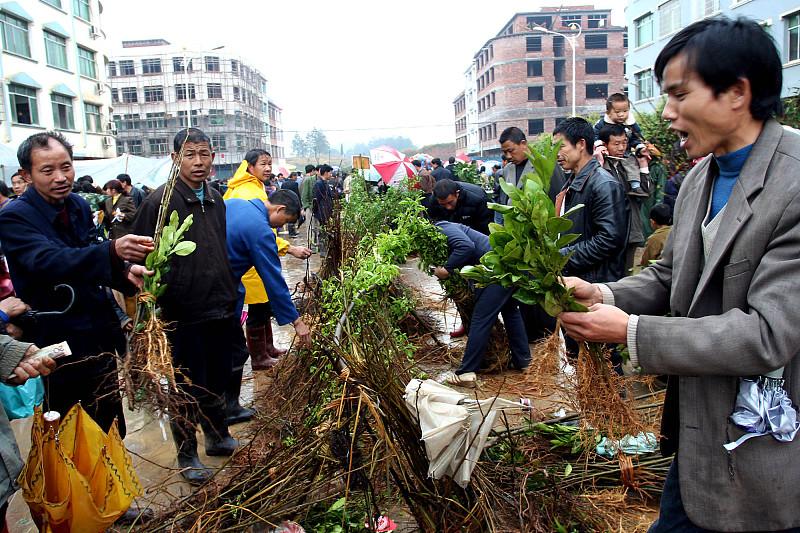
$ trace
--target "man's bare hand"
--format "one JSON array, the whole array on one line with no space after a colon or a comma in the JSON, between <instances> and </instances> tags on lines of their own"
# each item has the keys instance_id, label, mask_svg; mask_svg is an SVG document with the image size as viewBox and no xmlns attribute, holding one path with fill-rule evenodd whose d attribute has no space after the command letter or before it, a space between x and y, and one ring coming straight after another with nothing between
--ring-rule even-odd
<instances>
[{"instance_id":1,"label":"man's bare hand","mask_svg":"<svg viewBox=\"0 0 800 533\"><path fill-rule=\"evenodd\" d=\"M2 311L11 318L21 315L31 308L20 299L16 297L8 297L0 302L0 311Z\"/></svg>"},{"instance_id":2,"label":"man's bare hand","mask_svg":"<svg viewBox=\"0 0 800 533\"><path fill-rule=\"evenodd\" d=\"M443 267L436 267L433 271L433 273L438 279L443 280L449 278L450 274L448 270Z\"/></svg>"},{"instance_id":3,"label":"man's bare hand","mask_svg":"<svg viewBox=\"0 0 800 533\"><path fill-rule=\"evenodd\" d=\"M560 320L568 335L574 339L579 341L602 342L620 344L627 344L627 328L629 315L617 307L603 304L594 304L589 307L589 312L566 312L559 315Z\"/></svg>"},{"instance_id":4,"label":"man's bare hand","mask_svg":"<svg viewBox=\"0 0 800 533\"><path fill-rule=\"evenodd\" d=\"M587 282L577 277L567 277L563 279L565 288L573 288L573 294L578 302L588 307L603 302L602 294L599 288L595 285Z\"/></svg>"},{"instance_id":5,"label":"man's bare hand","mask_svg":"<svg viewBox=\"0 0 800 533\"><path fill-rule=\"evenodd\" d=\"M311 343L310 338L310 329L304 322L301 318L298 318L293 324L296 333L298 338L299 347L309 347Z\"/></svg>"},{"instance_id":6,"label":"man's bare hand","mask_svg":"<svg viewBox=\"0 0 800 533\"><path fill-rule=\"evenodd\" d=\"M19 385L23 384L29 379L50 374L56 368L56 361L52 358L48 356L39 357L36 355L39 350L37 346L33 345L26 351L25 355L13 372L16 378L9 380L10 382Z\"/></svg>"},{"instance_id":7,"label":"man's bare hand","mask_svg":"<svg viewBox=\"0 0 800 533\"><path fill-rule=\"evenodd\" d=\"M117 255L124 260L139 263L143 262L147 255L154 250L154 243L151 237L129 234L113 241Z\"/></svg>"},{"instance_id":8,"label":"man's bare hand","mask_svg":"<svg viewBox=\"0 0 800 533\"><path fill-rule=\"evenodd\" d=\"M604 165L604 158L608 155L608 151L606 146L601 144L596 147L593 153L593 157L599 161L600 165Z\"/></svg>"},{"instance_id":9,"label":"man's bare hand","mask_svg":"<svg viewBox=\"0 0 800 533\"><path fill-rule=\"evenodd\" d=\"M312 255L312 250L308 248L299 246L292 246L294 245L288 247L287 253L299 259L306 259Z\"/></svg>"},{"instance_id":10,"label":"man's bare hand","mask_svg":"<svg viewBox=\"0 0 800 533\"><path fill-rule=\"evenodd\" d=\"M130 268L127 273L127 277L128 281L135 285L139 289L143 288L144 280L144 276L152 276L154 272L146 269L146 267L139 265L130 265Z\"/></svg>"}]
</instances>

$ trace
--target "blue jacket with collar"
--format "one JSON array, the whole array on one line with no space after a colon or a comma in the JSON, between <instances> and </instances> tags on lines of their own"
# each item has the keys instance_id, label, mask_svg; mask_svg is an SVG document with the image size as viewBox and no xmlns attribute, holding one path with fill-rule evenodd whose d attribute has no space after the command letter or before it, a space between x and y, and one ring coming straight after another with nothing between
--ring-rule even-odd
<instances>
[{"instance_id":1,"label":"blue jacket with collar","mask_svg":"<svg viewBox=\"0 0 800 533\"><path fill-rule=\"evenodd\" d=\"M261 199L246 200L233 198L226 201L226 226L228 255L235 279L239 280L250 268L254 266L264 284L273 313L279 325L284 325L295 321L299 315L293 303L283 275L275 235L270 225L266 206ZM237 307L239 314L243 306L245 293L243 284L239 281Z\"/></svg>"},{"instance_id":2,"label":"blue jacket with collar","mask_svg":"<svg viewBox=\"0 0 800 533\"><path fill-rule=\"evenodd\" d=\"M473 229L465 225L447 221L439 221L434 224L447 238L449 254L447 262L444 266L448 271L452 273L454 269L460 268L467 265L476 265L484 254L491 250L488 236Z\"/></svg>"}]
</instances>

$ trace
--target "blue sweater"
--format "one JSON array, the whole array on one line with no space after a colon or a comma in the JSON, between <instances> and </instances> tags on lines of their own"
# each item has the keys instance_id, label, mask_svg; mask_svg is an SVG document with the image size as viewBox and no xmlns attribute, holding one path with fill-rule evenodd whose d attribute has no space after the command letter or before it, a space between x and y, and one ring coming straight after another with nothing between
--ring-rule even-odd
<instances>
[{"instance_id":1,"label":"blue sweater","mask_svg":"<svg viewBox=\"0 0 800 533\"><path fill-rule=\"evenodd\" d=\"M711 211L709 215L709 220L712 220L726 204L742 169L753 147L751 144L733 152L715 158L719 168L719 174L715 180L713 186L711 206Z\"/></svg>"},{"instance_id":2,"label":"blue sweater","mask_svg":"<svg viewBox=\"0 0 800 533\"><path fill-rule=\"evenodd\" d=\"M452 273L454 269L460 268L467 265L476 265L484 254L491 250L488 236L462 224L446 221L439 221L434 224L447 238L449 253L448 260L443 267Z\"/></svg>"},{"instance_id":3,"label":"blue sweater","mask_svg":"<svg viewBox=\"0 0 800 533\"><path fill-rule=\"evenodd\" d=\"M299 315L293 303L287 286L283 277L275 235L269 223L267 209L263 201L259 199L246 200L234 198L225 201L226 207L226 227L228 256L235 279L239 280L251 267L255 267L263 282L270 301L272 311L279 325L284 325L295 321ZM243 307L245 291L243 284L239 281L237 310L240 314Z\"/></svg>"}]
</instances>

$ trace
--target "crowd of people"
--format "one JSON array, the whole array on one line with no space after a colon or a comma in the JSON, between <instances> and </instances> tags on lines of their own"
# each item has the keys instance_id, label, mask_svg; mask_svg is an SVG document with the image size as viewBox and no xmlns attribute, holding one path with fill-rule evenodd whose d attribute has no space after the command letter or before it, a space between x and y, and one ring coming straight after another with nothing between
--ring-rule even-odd
<instances>
[{"instance_id":1,"label":"crowd of people","mask_svg":"<svg viewBox=\"0 0 800 533\"><path fill-rule=\"evenodd\" d=\"M677 32L657 58L655 72L668 98L663 116L671 123L696 167L670 182L665 200L639 216L654 191L649 169L659 151L645 140L624 93L610 95L605 114L595 125L578 116L561 121L551 133L560 146L548 193L559 216L569 217L579 238L563 248L565 282L590 312L561 314L569 353L586 340L627 346L631 364L647 373L669 376L662 432L662 451L677 454L666 480L660 514L651 531L798 530L797 512L796 418L761 431L776 436L723 448L749 430L728 419L744 378L800 391L797 320L784 298L797 289L798 208L800 136L774 121L780 110L781 63L773 43L755 22L706 19ZM196 401L169 414L180 472L189 483L203 484L213 473L198 457L197 425L203 431L206 455L232 455L238 445L228 426L253 418L254 411L238 403L246 359L256 372L272 368L286 352L274 344L271 321L293 326L299 345L308 345L312 335L295 307L282 273L281 255L304 259L316 252L325 256L335 201L350 198L352 181L327 164L306 166L303 173L274 176L270 152L251 149L232 178L223 184L210 179L215 154L209 137L197 128L178 131L173 145L179 178L167 209L194 220L184 238L197 244L194 253L173 259L159 300L182 389ZM32 134L18 149L20 168L9 187L0 183L0 241L7 266L0 309L0 380L16 385L41 375L48 381L47 409L65 413L78 402L105 431L116 418L123 438L125 426L114 354L123 354L138 291L149 272L143 261L154 248L153 235L166 185L149 192L135 187L125 173L97 188L88 175L76 180L70 144L57 132ZM427 215L447 239L448 259L432 271L440 280L477 261L490 249L490 225L505 222L487 203L509 204L508 195L459 180L454 159L413 162ZM513 299L514 290L492 285L475 290L475 309L470 323L452 337L469 332L462 363L443 380L454 385L475 385L496 319L502 315L515 369L524 370L530 361L529 345L557 327L554 318ZM525 132L510 126L498 137L504 162L489 172L517 187L532 169ZM0 407L0 521L21 465L14 437ZM39 354L39 348L64 341L72 348L69 366ZM22 327L17 318L30 309L68 311ZM306 223L309 247L290 243Z\"/></svg>"}]
</instances>

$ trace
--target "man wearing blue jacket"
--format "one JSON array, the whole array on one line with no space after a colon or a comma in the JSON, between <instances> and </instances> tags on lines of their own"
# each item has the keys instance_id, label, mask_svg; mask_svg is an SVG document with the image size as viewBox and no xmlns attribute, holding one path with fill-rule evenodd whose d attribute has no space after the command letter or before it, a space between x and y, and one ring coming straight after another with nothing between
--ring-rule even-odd
<instances>
[{"instance_id":1,"label":"man wearing blue jacket","mask_svg":"<svg viewBox=\"0 0 800 533\"><path fill-rule=\"evenodd\" d=\"M282 274L275 233L271 230L297 221L301 211L301 201L294 192L283 189L275 192L268 201L257 199L246 200L234 198L226 200L226 225L228 257L235 279L239 280L253 266L262 280L268 295L273 314L279 325L293 324L301 345L307 345L310 340L310 331L299 315ZM253 412L240 406L238 402L244 365L249 355L242 334L233 362L233 370L229 386L226 392L226 413L231 424L252 417ZM237 312L240 316L244 303L244 286L240 281L238 289Z\"/></svg>"},{"instance_id":2,"label":"man wearing blue jacket","mask_svg":"<svg viewBox=\"0 0 800 533\"><path fill-rule=\"evenodd\" d=\"M456 385L473 386L476 382L476 371L480 369L491 331L500 313L502 316L512 354L511 363L514 368L523 369L530 363L530 351L526 332L517 301L513 299L513 290L495 284L475 290L475 305L470 325L468 340L460 367L453 372L447 372L443 378L444 382ZM449 253L446 265L434 268L434 274L440 279L446 279L456 269L468 265L477 265L481 257L491 249L488 236L462 224L445 221L441 221L434 224L447 237Z\"/></svg>"}]
</instances>

